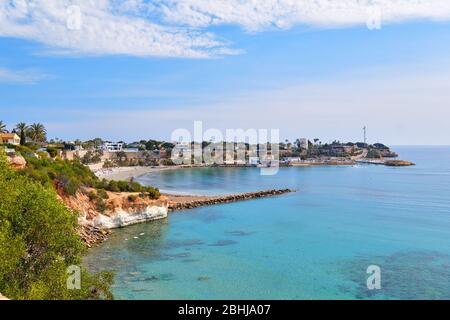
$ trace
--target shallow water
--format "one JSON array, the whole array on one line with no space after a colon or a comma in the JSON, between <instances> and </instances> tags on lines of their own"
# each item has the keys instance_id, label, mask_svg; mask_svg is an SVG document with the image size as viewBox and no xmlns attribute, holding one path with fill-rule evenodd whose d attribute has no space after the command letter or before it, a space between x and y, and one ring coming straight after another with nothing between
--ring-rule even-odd
<instances>
[{"instance_id":1,"label":"shallow water","mask_svg":"<svg viewBox=\"0 0 450 320\"><path fill-rule=\"evenodd\" d=\"M188 192L194 194L223 194L277 188L293 188L298 192L277 197L253 200L171 213L168 219L137 225L114 231L108 241L90 251L85 260L86 265L93 270L116 270L114 293L118 299L381 299L450 299L450 147L396 147L402 158L415 162L418 166L397 168L372 165L333 167L283 168L275 176L261 176L258 168L236 169L228 168L172 170L154 173L138 178L142 182L157 186L163 190ZM366 270L369 265L378 265L381 269L381 290L368 290L366 286Z\"/></svg>"}]
</instances>

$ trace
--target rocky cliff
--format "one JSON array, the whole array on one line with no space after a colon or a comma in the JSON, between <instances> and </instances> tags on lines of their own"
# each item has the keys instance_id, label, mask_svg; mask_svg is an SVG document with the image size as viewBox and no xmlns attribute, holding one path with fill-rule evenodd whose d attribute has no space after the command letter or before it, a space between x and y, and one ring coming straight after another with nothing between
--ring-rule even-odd
<instances>
[{"instance_id":1,"label":"rocky cliff","mask_svg":"<svg viewBox=\"0 0 450 320\"><path fill-rule=\"evenodd\" d=\"M109 229L118 228L133 224L159 219L166 218L168 211L168 202L166 197L162 196L157 200L153 200L146 197L140 197L138 193L126 193L106 192L106 199L102 200L102 204L100 207L98 200L90 198L87 194L96 190L92 189L87 189L82 192L77 192L76 196L60 196L69 208L79 213L80 236L89 245L102 241L107 237Z\"/></svg>"}]
</instances>

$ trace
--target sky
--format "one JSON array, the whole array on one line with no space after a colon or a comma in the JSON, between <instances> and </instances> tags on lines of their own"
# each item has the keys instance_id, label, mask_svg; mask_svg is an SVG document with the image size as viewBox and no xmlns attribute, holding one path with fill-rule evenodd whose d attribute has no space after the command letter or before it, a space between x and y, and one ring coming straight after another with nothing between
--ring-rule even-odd
<instances>
[{"instance_id":1,"label":"sky","mask_svg":"<svg viewBox=\"0 0 450 320\"><path fill-rule=\"evenodd\" d=\"M324 141L362 141L362 126L367 126L368 141L397 145L450 145L450 0L247 0L128 0L45 0L0 0L0 118L11 130L17 122L42 122L47 128L49 137L71 140L100 137L110 140L170 139L172 131L183 127L193 132L194 121L203 121L204 129L279 129L281 139L318 138Z\"/></svg>"}]
</instances>

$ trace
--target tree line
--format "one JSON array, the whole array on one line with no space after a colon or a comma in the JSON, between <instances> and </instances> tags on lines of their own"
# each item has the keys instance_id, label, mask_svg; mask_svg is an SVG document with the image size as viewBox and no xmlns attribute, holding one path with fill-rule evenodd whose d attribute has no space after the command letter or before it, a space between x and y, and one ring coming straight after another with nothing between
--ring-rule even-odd
<instances>
[{"instance_id":1,"label":"tree line","mask_svg":"<svg viewBox=\"0 0 450 320\"><path fill-rule=\"evenodd\" d=\"M27 137L32 143L42 143L46 142L47 138L47 131L44 125L40 123L34 123L30 125L23 122L19 122L13 129L10 133L16 133L20 138L20 144L25 145L27 141ZM0 134L9 132L6 127L3 121L0 120Z\"/></svg>"}]
</instances>

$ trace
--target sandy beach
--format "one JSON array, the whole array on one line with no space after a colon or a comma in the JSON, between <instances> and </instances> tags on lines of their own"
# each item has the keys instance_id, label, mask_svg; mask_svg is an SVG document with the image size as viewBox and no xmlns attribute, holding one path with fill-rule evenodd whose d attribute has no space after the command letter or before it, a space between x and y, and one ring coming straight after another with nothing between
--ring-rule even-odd
<instances>
[{"instance_id":1,"label":"sandy beach","mask_svg":"<svg viewBox=\"0 0 450 320\"><path fill-rule=\"evenodd\" d=\"M121 167L105 168L94 170L93 171L96 176L101 179L112 180L128 180L132 179L144 174L158 171L167 170L174 170L179 167L173 166L167 166L149 167L135 166L133 167Z\"/></svg>"}]
</instances>

